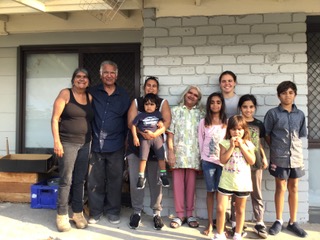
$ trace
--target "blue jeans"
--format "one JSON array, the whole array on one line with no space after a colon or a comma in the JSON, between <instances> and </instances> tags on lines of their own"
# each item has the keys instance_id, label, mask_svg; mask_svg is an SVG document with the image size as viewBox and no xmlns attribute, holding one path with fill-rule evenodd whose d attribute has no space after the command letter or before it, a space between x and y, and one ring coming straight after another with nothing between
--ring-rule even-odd
<instances>
[{"instance_id":1,"label":"blue jeans","mask_svg":"<svg viewBox=\"0 0 320 240\"><path fill-rule=\"evenodd\" d=\"M217 191L220 179L222 172L222 166L203 160L201 162L202 166L203 174L205 180L207 192L213 192Z\"/></svg>"},{"instance_id":2,"label":"blue jeans","mask_svg":"<svg viewBox=\"0 0 320 240\"><path fill-rule=\"evenodd\" d=\"M90 216L95 217L103 215L101 214L114 215L120 215L121 205L122 184L124 165L124 147L119 150L114 152L104 153L92 152L92 157L91 155L90 161L88 179L88 198L89 204Z\"/></svg>"},{"instance_id":3,"label":"blue jeans","mask_svg":"<svg viewBox=\"0 0 320 240\"><path fill-rule=\"evenodd\" d=\"M59 185L58 198L58 202L57 211L59 215L63 215L68 214L68 206L70 192L72 197L71 204L73 212L78 213L83 211L83 207L84 185L88 170L90 147L91 143L79 144L66 142L62 142L64 153L63 157L58 159L59 167L59 174L60 178Z\"/></svg>"}]
</instances>

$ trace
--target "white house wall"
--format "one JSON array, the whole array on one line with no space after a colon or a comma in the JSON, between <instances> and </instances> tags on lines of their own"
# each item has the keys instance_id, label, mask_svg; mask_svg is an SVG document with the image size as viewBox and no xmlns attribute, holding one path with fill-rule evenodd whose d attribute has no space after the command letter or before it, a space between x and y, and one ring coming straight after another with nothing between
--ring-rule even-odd
<instances>
[{"instance_id":1,"label":"white house wall","mask_svg":"<svg viewBox=\"0 0 320 240\"><path fill-rule=\"evenodd\" d=\"M275 106L279 103L276 93L276 87L281 81L288 80L294 81L298 87L298 95L296 99L296 104L307 115L307 92L306 15L301 13L269 14L260 14L236 16L190 17L169 17L155 18L153 9L144 10L144 25L142 47L142 75L154 75L159 77L160 83L160 95L168 99L170 105L176 105L180 95L187 85L192 84L199 86L204 94L203 104L209 94L219 90L218 77L222 71L229 70L234 71L238 77L238 84L235 91L240 95L248 93L254 94L258 99L257 117L262 119L267 110ZM303 143L307 173L299 183L299 196L298 221L304 222L308 220L308 162L307 139ZM265 170L263 178L263 195L265 203L265 221L274 221L275 217L274 195L275 185L274 178ZM203 179L199 178L197 183L196 216L207 218L205 185ZM163 189L164 193L163 202L163 215L175 215L172 193L171 189ZM248 201L246 219L253 219L251 201ZM285 203L284 218L286 222L289 218L288 205ZM149 206L149 199L145 198L145 205Z\"/></svg>"},{"instance_id":2,"label":"white house wall","mask_svg":"<svg viewBox=\"0 0 320 240\"><path fill-rule=\"evenodd\" d=\"M16 48L12 48L10 47L6 48L0 47L0 86L1 84L0 93L0 156L5 154L7 146L6 139L8 139L9 145L9 149L15 151L15 145L16 123L16 77L17 69Z\"/></svg>"},{"instance_id":3,"label":"white house wall","mask_svg":"<svg viewBox=\"0 0 320 240\"><path fill-rule=\"evenodd\" d=\"M277 105L276 87L282 80L290 80L295 82L298 87L297 105L307 115L307 96L306 15L302 13L295 13L257 14L237 16L187 17L166 17L156 18L154 9L144 10L143 32L137 31L95 32L95 31L29 34L14 34L0 37L0 80L2 84L0 98L0 155L5 155L5 138L9 137L11 151L15 152L16 116L16 102L17 56L16 52L19 45L108 43L142 42L141 53L141 76L155 75L160 77L160 95L168 99L171 105L175 105L179 96L186 86L190 84L196 84L201 88L204 94L203 103L210 93L219 90L218 83L218 75L225 70L233 70L238 76L238 84L235 90L239 95L249 93L256 95L258 99L257 117L262 119L267 110ZM299 196L298 221L303 222L308 221L308 177L309 173L307 141L304 141L304 154L307 172L299 184ZM263 195L266 209L265 221L275 221L275 211L273 197L275 187L274 180L265 170L263 184ZM197 183L196 215L202 218L206 218L206 192L203 180L200 176ZM162 215L174 214L172 188L164 189L163 205L164 209ZM246 219L253 219L250 203L248 200ZM286 222L289 218L288 205L285 203L284 216ZM150 206L149 192L146 188L145 206ZM145 212L152 214L150 209L146 207Z\"/></svg>"}]
</instances>

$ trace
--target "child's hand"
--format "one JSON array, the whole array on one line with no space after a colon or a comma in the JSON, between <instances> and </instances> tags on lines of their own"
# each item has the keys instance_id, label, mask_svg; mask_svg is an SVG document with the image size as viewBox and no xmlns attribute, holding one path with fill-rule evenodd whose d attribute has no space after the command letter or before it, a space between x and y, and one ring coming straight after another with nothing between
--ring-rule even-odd
<instances>
[{"instance_id":1,"label":"child's hand","mask_svg":"<svg viewBox=\"0 0 320 240\"><path fill-rule=\"evenodd\" d=\"M236 147L236 138L238 137L231 137L230 140L230 146L232 147Z\"/></svg>"},{"instance_id":2,"label":"child's hand","mask_svg":"<svg viewBox=\"0 0 320 240\"><path fill-rule=\"evenodd\" d=\"M242 143L243 145L243 139L242 139L238 137L233 137L231 138L233 143L235 147L239 147Z\"/></svg>"},{"instance_id":3,"label":"child's hand","mask_svg":"<svg viewBox=\"0 0 320 240\"><path fill-rule=\"evenodd\" d=\"M262 162L263 166L262 164L263 169L267 169L268 167L268 162L266 158L264 158L263 157Z\"/></svg>"},{"instance_id":4,"label":"child's hand","mask_svg":"<svg viewBox=\"0 0 320 240\"><path fill-rule=\"evenodd\" d=\"M164 126L163 121L158 121L157 126L158 128L162 128Z\"/></svg>"},{"instance_id":5,"label":"child's hand","mask_svg":"<svg viewBox=\"0 0 320 240\"><path fill-rule=\"evenodd\" d=\"M139 147L140 146L140 142L138 137L134 137L133 140L134 146Z\"/></svg>"}]
</instances>

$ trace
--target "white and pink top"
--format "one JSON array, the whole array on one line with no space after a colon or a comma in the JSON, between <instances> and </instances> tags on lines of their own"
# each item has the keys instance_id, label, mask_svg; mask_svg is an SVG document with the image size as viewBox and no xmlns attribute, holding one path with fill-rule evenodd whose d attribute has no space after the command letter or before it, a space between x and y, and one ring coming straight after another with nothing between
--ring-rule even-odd
<instances>
[{"instance_id":1,"label":"white and pink top","mask_svg":"<svg viewBox=\"0 0 320 240\"><path fill-rule=\"evenodd\" d=\"M223 166L220 162L220 150L219 143L224 139L226 132L226 127L223 127L223 124L216 125L212 125L208 127L205 127L205 120L201 119L199 124L198 131L198 135L199 147L201 155L201 160L202 160L214 163Z\"/></svg>"}]
</instances>

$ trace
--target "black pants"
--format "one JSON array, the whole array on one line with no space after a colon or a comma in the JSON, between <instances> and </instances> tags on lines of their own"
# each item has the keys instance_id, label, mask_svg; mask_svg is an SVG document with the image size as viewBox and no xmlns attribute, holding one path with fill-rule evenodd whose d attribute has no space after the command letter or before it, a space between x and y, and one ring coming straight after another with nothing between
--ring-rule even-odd
<instances>
[{"instance_id":1,"label":"black pants","mask_svg":"<svg viewBox=\"0 0 320 240\"><path fill-rule=\"evenodd\" d=\"M90 161L88 179L88 198L89 204L90 216L94 217L99 216L102 214L113 215L120 215L121 205L122 181L123 170L124 164L124 150L123 148L117 151L108 153L101 153L93 152Z\"/></svg>"}]
</instances>

